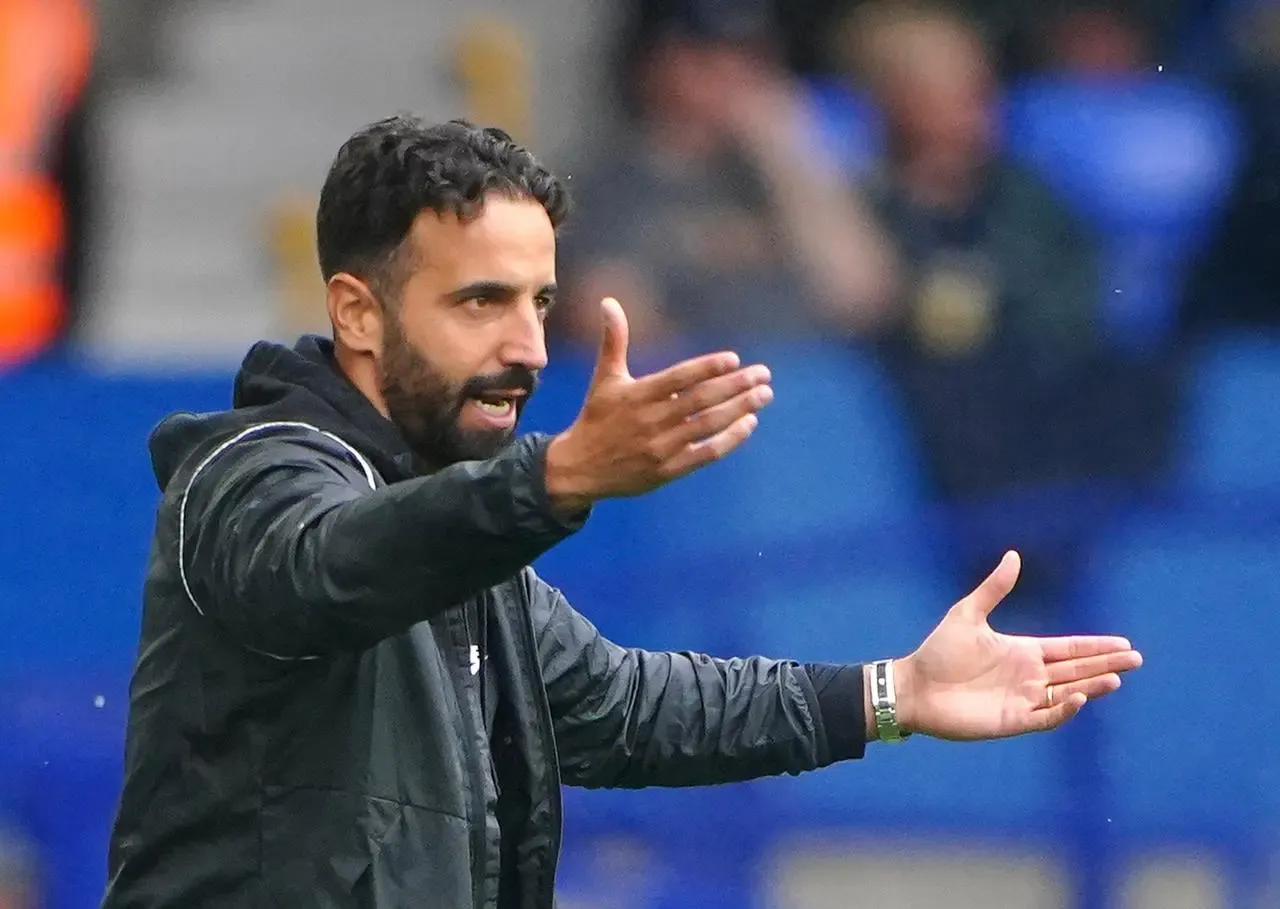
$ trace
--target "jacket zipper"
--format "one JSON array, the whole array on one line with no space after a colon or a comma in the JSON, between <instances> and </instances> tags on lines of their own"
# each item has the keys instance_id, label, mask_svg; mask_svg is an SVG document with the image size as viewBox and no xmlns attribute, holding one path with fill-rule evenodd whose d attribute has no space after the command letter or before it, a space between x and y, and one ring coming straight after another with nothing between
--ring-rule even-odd
<instances>
[{"instance_id":1,"label":"jacket zipper","mask_svg":"<svg viewBox=\"0 0 1280 909\"><path fill-rule=\"evenodd\" d=\"M466 658L464 666L459 668L455 660L454 672L462 676L460 688L463 696L462 712L468 741L467 746L468 762L472 767L472 820L471 824L472 858L471 864L473 903L476 909L485 909L486 860L488 847L487 836L487 809L483 782L485 773L478 743L478 732L472 707L469 687L472 683L470 673L472 638L467 606L462 607L464 642Z\"/></svg>"},{"instance_id":2,"label":"jacket zipper","mask_svg":"<svg viewBox=\"0 0 1280 909\"><path fill-rule=\"evenodd\" d=\"M539 905L549 907L555 905L555 888L556 870L560 860L563 837L563 808L561 790L561 772L554 737L553 720L545 691L540 685L534 696L542 718L541 729L543 745L550 771L549 799L550 803L553 847L550 852L550 862L543 879ZM537 652L536 633L529 609L521 609L525 636L525 657L528 664L525 668L529 679L541 679L541 671Z\"/></svg>"}]
</instances>

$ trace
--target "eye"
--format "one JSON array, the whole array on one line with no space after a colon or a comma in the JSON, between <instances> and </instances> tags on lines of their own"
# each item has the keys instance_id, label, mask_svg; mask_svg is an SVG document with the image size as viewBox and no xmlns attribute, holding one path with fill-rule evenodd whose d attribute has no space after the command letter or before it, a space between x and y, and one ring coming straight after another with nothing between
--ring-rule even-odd
<instances>
[{"instance_id":1,"label":"eye","mask_svg":"<svg viewBox=\"0 0 1280 909\"><path fill-rule=\"evenodd\" d=\"M500 301L491 295L482 294L468 298L463 301L463 305L470 311L476 313L482 312L492 307L500 302Z\"/></svg>"},{"instance_id":2,"label":"eye","mask_svg":"<svg viewBox=\"0 0 1280 909\"><path fill-rule=\"evenodd\" d=\"M541 313L545 314L555 306L555 298L548 294L542 294L535 298L535 304L537 308Z\"/></svg>"}]
</instances>

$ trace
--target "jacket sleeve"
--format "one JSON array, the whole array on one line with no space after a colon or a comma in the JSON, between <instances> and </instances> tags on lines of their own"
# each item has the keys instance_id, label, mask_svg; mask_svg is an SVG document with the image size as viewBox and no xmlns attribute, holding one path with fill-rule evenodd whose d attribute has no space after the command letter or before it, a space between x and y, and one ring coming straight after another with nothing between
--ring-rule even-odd
<instances>
[{"instance_id":1,"label":"jacket sleeve","mask_svg":"<svg viewBox=\"0 0 1280 909\"><path fill-rule=\"evenodd\" d=\"M191 473L179 498L177 559L184 587L194 607L249 648L271 656L294 659L368 648L480 590L516 576L533 559L578 528L585 515L570 523L559 519L550 508L542 478L545 438L523 437L491 461L459 463L433 475L374 489L372 477L350 449L321 432L288 427L253 435L218 449Z\"/></svg>"},{"instance_id":2,"label":"jacket sleeve","mask_svg":"<svg viewBox=\"0 0 1280 909\"><path fill-rule=\"evenodd\" d=\"M726 660L690 653L655 652L623 648L609 641L559 593L529 572L530 596L545 684L550 701L563 780L567 784L592 788L674 787L717 784L816 769L844 759L861 757L865 748L860 667L808 667L792 661L756 657ZM827 695L818 696L810 672L823 673Z\"/></svg>"}]
</instances>

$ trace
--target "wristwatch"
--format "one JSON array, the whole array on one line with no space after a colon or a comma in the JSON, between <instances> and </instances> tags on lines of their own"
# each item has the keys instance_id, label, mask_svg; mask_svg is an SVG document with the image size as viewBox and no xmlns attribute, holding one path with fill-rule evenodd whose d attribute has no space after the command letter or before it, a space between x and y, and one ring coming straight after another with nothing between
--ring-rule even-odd
<instances>
[{"instance_id":1,"label":"wristwatch","mask_svg":"<svg viewBox=\"0 0 1280 909\"><path fill-rule=\"evenodd\" d=\"M897 698L892 660L881 660L873 663L871 667L871 680L872 684L871 697L878 740L887 743L900 743L910 737L910 733L904 733L898 722L897 709Z\"/></svg>"}]
</instances>

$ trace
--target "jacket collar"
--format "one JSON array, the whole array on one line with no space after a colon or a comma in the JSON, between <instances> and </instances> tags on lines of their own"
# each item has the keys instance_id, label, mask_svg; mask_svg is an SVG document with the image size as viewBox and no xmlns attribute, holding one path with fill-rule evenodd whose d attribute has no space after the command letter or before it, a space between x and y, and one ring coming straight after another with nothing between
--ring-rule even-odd
<instances>
[{"instance_id":1,"label":"jacket collar","mask_svg":"<svg viewBox=\"0 0 1280 909\"><path fill-rule=\"evenodd\" d=\"M233 404L236 409L266 407L283 411L288 418L310 423L340 436L368 457L386 481L406 479L423 473L421 465L401 433L345 375L336 363L333 341L320 336L304 335L291 347L267 341L258 342L249 350L235 379Z\"/></svg>"}]
</instances>

